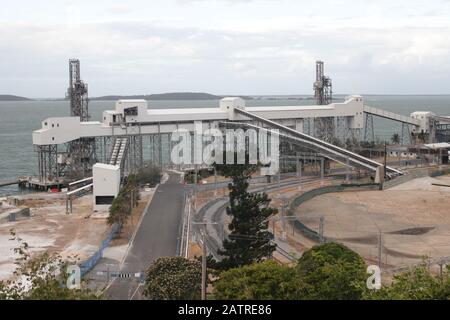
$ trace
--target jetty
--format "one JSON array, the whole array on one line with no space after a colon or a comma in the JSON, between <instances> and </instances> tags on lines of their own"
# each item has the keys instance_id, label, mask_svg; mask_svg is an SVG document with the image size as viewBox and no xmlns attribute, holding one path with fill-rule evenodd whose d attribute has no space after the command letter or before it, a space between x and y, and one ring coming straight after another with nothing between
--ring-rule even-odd
<instances>
[{"instance_id":1,"label":"jetty","mask_svg":"<svg viewBox=\"0 0 450 320\"><path fill-rule=\"evenodd\" d=\"M17 185L21 188L26 189L24 188L33 189L39 191L47 191L52 189L56 189L60 190L64 186L65 182L63 181L42 181L36 178L30 177L21 177L14 179L8 179L0 180L0 187L10 186L13 185Z\"/></svg>"}]
</instances>

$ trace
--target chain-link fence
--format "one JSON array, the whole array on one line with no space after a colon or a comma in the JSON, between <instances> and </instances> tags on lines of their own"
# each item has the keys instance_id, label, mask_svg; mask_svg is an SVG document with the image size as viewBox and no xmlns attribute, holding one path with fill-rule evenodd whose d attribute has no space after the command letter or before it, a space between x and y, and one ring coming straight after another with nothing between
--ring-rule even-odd
<instances>
[{"instance_id":1,"label":"chain-link fence","mask_svg":"<svg viewBox=\"0 0 450 320\"><path fill-rule=\"evenodd\" d=\"M103 252L109 245L117 233L120 227L116 224L114 224L111 229L107 237L102 243L98 250L88 259L81 264L80 266L81 272L81 276L83 277L88 273L95 267L102 257L103 256Z\"/></svg>"}]
</instances>

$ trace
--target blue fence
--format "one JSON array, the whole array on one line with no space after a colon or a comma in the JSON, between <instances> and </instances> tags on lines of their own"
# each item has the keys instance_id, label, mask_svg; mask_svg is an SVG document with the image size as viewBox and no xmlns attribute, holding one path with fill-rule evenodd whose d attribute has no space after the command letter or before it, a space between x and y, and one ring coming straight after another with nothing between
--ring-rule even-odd
<instances>
[{"instance_id":1,"label":"blue fence","mask_svg":"<svg viewBox=\"0 0 450 320\"><path fill-rule=\"evenodd\" d=\"M119 230L119 226L115 223L112 227L110 232L108 236L102 243L100 247L93 256L92 256L80 265L81 272L81 276L83 277L95 267L102 257L103 256L103 252L110 244L112 240L116 235Z\"/></svg>"},{"instance_id":2,"label":"blue fence","mask_svg":"<svg viewBox=\"0 0 450 320\"><path fill-rule=\"evenodd\" d=\"M450 174L450 169L439 169L441 170L437 170L430 173L430 176L433 177L437 177Z\"/></svg>"}]
</instances>

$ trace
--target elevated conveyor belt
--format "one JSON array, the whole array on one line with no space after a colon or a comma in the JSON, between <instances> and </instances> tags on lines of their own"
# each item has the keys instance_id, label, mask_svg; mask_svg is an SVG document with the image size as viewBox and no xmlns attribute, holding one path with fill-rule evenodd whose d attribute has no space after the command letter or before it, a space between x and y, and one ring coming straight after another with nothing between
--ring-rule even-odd
<instances>
[{"instance_id":1,"label":"elevated conveyor belt","mask_svg":"<svg viewBox=\"0 0 450 320\"><path fill-rule=\"evenodd\" d=\"M410 117L393 113L391 112L376 108L364 105L363 109L364 113L365 113L377 116L383 118L395 121L412 125L416 126L420 126L421 123L420 120Z\"/></svg>"},{"instance_id":2,"label":"elevated conveyor belt","mask_svg":"<svg viewBox=\"0 0 450 320\"><path fill-rule=\"evenodd\" d=\"M433 116L433 118L441 123L450 123L450 117L440 116Z\"/></svg>"},{"instance_id":3,"label":"elevated conveyor belt","mask_svg":"<svg viewBox=\"0 0 450 320\"><path fill-rule=\"evenodd\" d=\"M343 162L348 160L348 163L356 167L362 167L374 171L383 164L377 162L357 154L324 141L305 134L270 120L263 118L245 110L237 108L233 110L241 115L253 120L261 123L271 128L280 130L278 131L283 134L291 137L329 158L336 161ZM390 176L397 175L403 175L403 172L394 168L387 166L387 172ZM343 159L339 161L338 158Z\"/></svg>"}]
</instances>

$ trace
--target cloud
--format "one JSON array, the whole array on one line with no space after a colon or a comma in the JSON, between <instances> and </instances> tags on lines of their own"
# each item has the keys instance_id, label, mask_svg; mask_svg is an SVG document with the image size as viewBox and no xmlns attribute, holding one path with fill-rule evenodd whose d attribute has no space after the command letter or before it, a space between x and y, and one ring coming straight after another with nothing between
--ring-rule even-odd
<instances>
[{"instance_id":1,"label":"cloud","mask_svg":"<svg viewBox=\"0 0 450 320\"><path fill-rule=\"evenodd\" d=\"M416 1L412 1L403 7L383 0L367 7L361 5L362 1L353 1L355 6L343 11L341 1L321 1L304 5L303 10L286 10L283 6L294 3L288 0L272 1L200 1L167 2L159 7L152 7L148 2L104 5L87 12L84 6L75 7L82 14L69 25L65 19L56 20L44 19L0 20L0 85L5 92L34 96L61 96L67 84L67 59L78 56L82 61L83 77L89 83L92 96L113 93L145 93L171 91L210 91L214 93L257 94L279 94L310 93L314 74L314 60L319 59L326 61L326 71L334 80L337 92L418 93L449 92L444 84L450 82L450 23L446 17L450 7L442 4L440 13ZM433 87L430 81L437 81Z\"/></svg>"},{"instance_id":2,"label":"cloud","mask_svg":"<svg viewBox=\"0 0 450 320\"><path fill-rule=\"evenodd\" d=\"M134 11L131 7L132 6L125 4L127 3L117 3L119 4L115 4L106 9L106 12L114 14L126 14L130 13Z\"/></svg>"}]
</instances>

